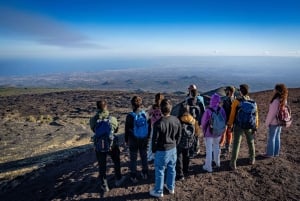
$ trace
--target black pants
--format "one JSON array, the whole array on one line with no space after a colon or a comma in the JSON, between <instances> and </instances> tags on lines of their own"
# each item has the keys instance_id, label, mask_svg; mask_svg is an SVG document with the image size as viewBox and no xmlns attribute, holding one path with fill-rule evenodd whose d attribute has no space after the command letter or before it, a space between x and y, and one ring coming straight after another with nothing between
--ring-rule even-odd
<instances>
[{"instance_id":1,"label":"black pants","mask_svg":"<svg viewBox=\"0 0 300 201\"><path fill-rule=\"evenodd\" d=\"M132 138L130 139L129 140L130 161L130 172L131 170L130 176L134 178L134 177L138 176L136 175L137 169L137 162L138 154L139 152L141 160L142 166L142 171L144 174L148 174L148 164L147 153L148 139L146 138L142 139Z\"/></svg>"},{"instance_id":2,"label":"black pants","mask_svg":"<svg viewBox=\"0 0 300 201\"><path fill-rule=\"evenodd\" d=\"M110 155L112 160L113 160L115 172L115 177L117 180L121 178L121 174L120 159L120 150L118 146L114 146L111 151L107 152L97 152L96 150L96 155L98 163L99 169L99 174L100 180L102 184L106 183L106 179L107 161L107 155Z\"/></svg>"},{"instance_id":3,"label":"black pants","mask_svg":"<svg viewBox=\"0 0 300 201\"><path fill-rule=\"evenodd\" d=\"M189 149L185 149L180 147L177 147L177 155L176 170L176 174L179 178L180 177L184 176L184 173L187 173L189 168L189 163L190 159L189 154Z\"/></svg>"}]
</instances>

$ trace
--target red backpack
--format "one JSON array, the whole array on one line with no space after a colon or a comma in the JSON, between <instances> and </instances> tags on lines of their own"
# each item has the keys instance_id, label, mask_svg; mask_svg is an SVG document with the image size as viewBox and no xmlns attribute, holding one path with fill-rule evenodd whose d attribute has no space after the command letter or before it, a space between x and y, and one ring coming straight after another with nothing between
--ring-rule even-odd
<instances>
[{"instance_id":1,"label":"red backpack","mask_svg":"<svg viewBox=\"0 0 300 201\"><path fill-rule=\"evenodd\" d=\"M290 127L292 123L293 119L292 120L291 110L290 106L286 104L282 107L279 106L278 112L276 117L277 117L278 122L280 126L286 127Z\"/></svg>"}]
</instances>

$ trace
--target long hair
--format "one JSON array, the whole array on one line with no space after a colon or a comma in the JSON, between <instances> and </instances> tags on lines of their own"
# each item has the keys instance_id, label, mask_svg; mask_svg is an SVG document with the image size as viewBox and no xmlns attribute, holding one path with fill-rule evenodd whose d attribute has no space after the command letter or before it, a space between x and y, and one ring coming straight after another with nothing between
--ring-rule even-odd
<instances>
[{"instance_id":1,"label":"long hair","mask_svg":"<svg viewBox=\"0 0 300 201\"><path fill-rule=\"evenodd\" d=\"M159 109L160 108L160 104L163 99L164 99L164 95L161 93L157 93L155 96L155 102L152 106L153 109Z\"/></svg>"},{"instance_id":2,"label":"long hair","mask_svg":"<svg viewBox=\"0 0 300 201\"><path fill-rule=\"evenodd\" d=\"M107 107L107 101L105 100L101 100L96 102L97 109L98 109L102 111L106 109Z\"/></svg>"},{"instance_id":3,"label":"long hair","mask_svg":"<svg viewBox=\"0 0 300 201\"><path fill-rule=\"evenodd\" d=\"M134 96L131 100L131 103L133 107L133 110L134 112L138 110L136 109L139 109L142 105L142 98L138 96Z\"/></svg>"},{"instance_id":4,"label":"long hair","mask_svg":"<svg viewBox=\"0 0 300 201\"><path fill-rule=\"evenodd\" d=\"M284 85L286 84L279 83L281 84L276 84L275 87L275 92L270 102L272 103L276 98L279 98L280 102L280 107L282 107L286 104L288 95L288 90L286 86Z\"/></svg>"}]
</instances>

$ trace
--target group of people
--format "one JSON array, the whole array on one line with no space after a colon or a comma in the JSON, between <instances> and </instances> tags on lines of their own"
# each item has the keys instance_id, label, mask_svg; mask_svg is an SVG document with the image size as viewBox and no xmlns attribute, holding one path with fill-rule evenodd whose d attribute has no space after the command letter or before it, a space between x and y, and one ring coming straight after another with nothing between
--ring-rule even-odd
<instances>
[{"instance_id":1,"label":"group of people","mask_svg":"<svg viewBox=\"0 0 300 201\"><path fill-rule=\"evenodd\" d=\"M171 115L172 109L172 104L170 99L166 99L163 94L159 93L155 94L155 102L147 112L143 109L143 102L141 97L135 96L131 98L132 111L126 116L125 127L125 142L129 149L130 161L129 165L131 182L137 183L139 179L149 179L148 161L154 160L155 172L155 184L153 189L149 192L151 196L158 197L163 197L164 188L170 194L175 194L175 181L184 179L189 170L189 162L192 154L199 152L199 146L200 134L202 129L204 140L206 157L202 169L208 172L213 172L213 162L218 169L220 166L220 155L225 153L227 154L231 152L230 167L234 171L237 167L237 162L242 136L246 136L249 152L249 164L253 165L255 162L255 145L254 140L259 124L257 104L249 96L249 87L246 83L239 86L240 94L236 96L235 89L232 85L225 88L226 97L222 97L217 94L213 94L210 98L209 105L205 106L203 97L198 92L196 86L192 84L188 87L189 92L185 99L181 104L177 115ZM106 175L106 161L107 155L111 156L114 163L115 171L115 186L120 186L126 177L121 175L120 166L120 151L117 138L113 135L118 131L118 124L117 119L109 114L106 100L97 101L97 112L90 120L90 126L95 134L94 140L97 160L99 165L99 174L102 191L109 191ZM280 150L280 140L281 126L279 125L276 117L279 107L287 103L288 90L284 84L276 84L273 97L271 99L268 112L265 123L268 128L268 137L265 157L274 157L279 156ZM97 135L100 125L103 120L109 122L111 126L109 132L110 138L109 149L103 151L97 148ZM254 117L251 128L247 125L241 124L237 118L242 102L254 102ZM221 134L215 134L215 129L212 128L212 117L214 113L218 114L218 118L223 119L219 122L225 122L221 130ZM140 155L142 170L138 175L137 166L138 154Z\"/></svg>"}]
</instances>

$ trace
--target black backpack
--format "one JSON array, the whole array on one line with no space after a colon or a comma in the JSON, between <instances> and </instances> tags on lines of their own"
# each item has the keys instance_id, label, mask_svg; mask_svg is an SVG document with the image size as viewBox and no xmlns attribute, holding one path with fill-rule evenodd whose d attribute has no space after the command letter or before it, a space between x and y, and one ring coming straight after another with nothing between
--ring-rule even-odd
<instances>
[{"instance_id":1,"label":"black backpack","mask_svg":"<svg viewBox=\"0 0 300 201\"><path fill-rule=\"evenodd\" d=\"M193 124L182 122L182 134L181 139L179 145L181 148L188 149L192 147L194 143L195 139L195 128Z\"/></svg>"},{"instance_id":2,"label":"black backpack","mask_svg":"<svg viewBox=\"0 0 300 201\"><path fill-rule=\"evenodd\" d=\"M197 120L199 124L201 123L201 119L204 112L204 107L201 101L196 97L194 98L190 98L187 100L187 104L189 109L189 113Z\"/></svg>"}]
</instances>

